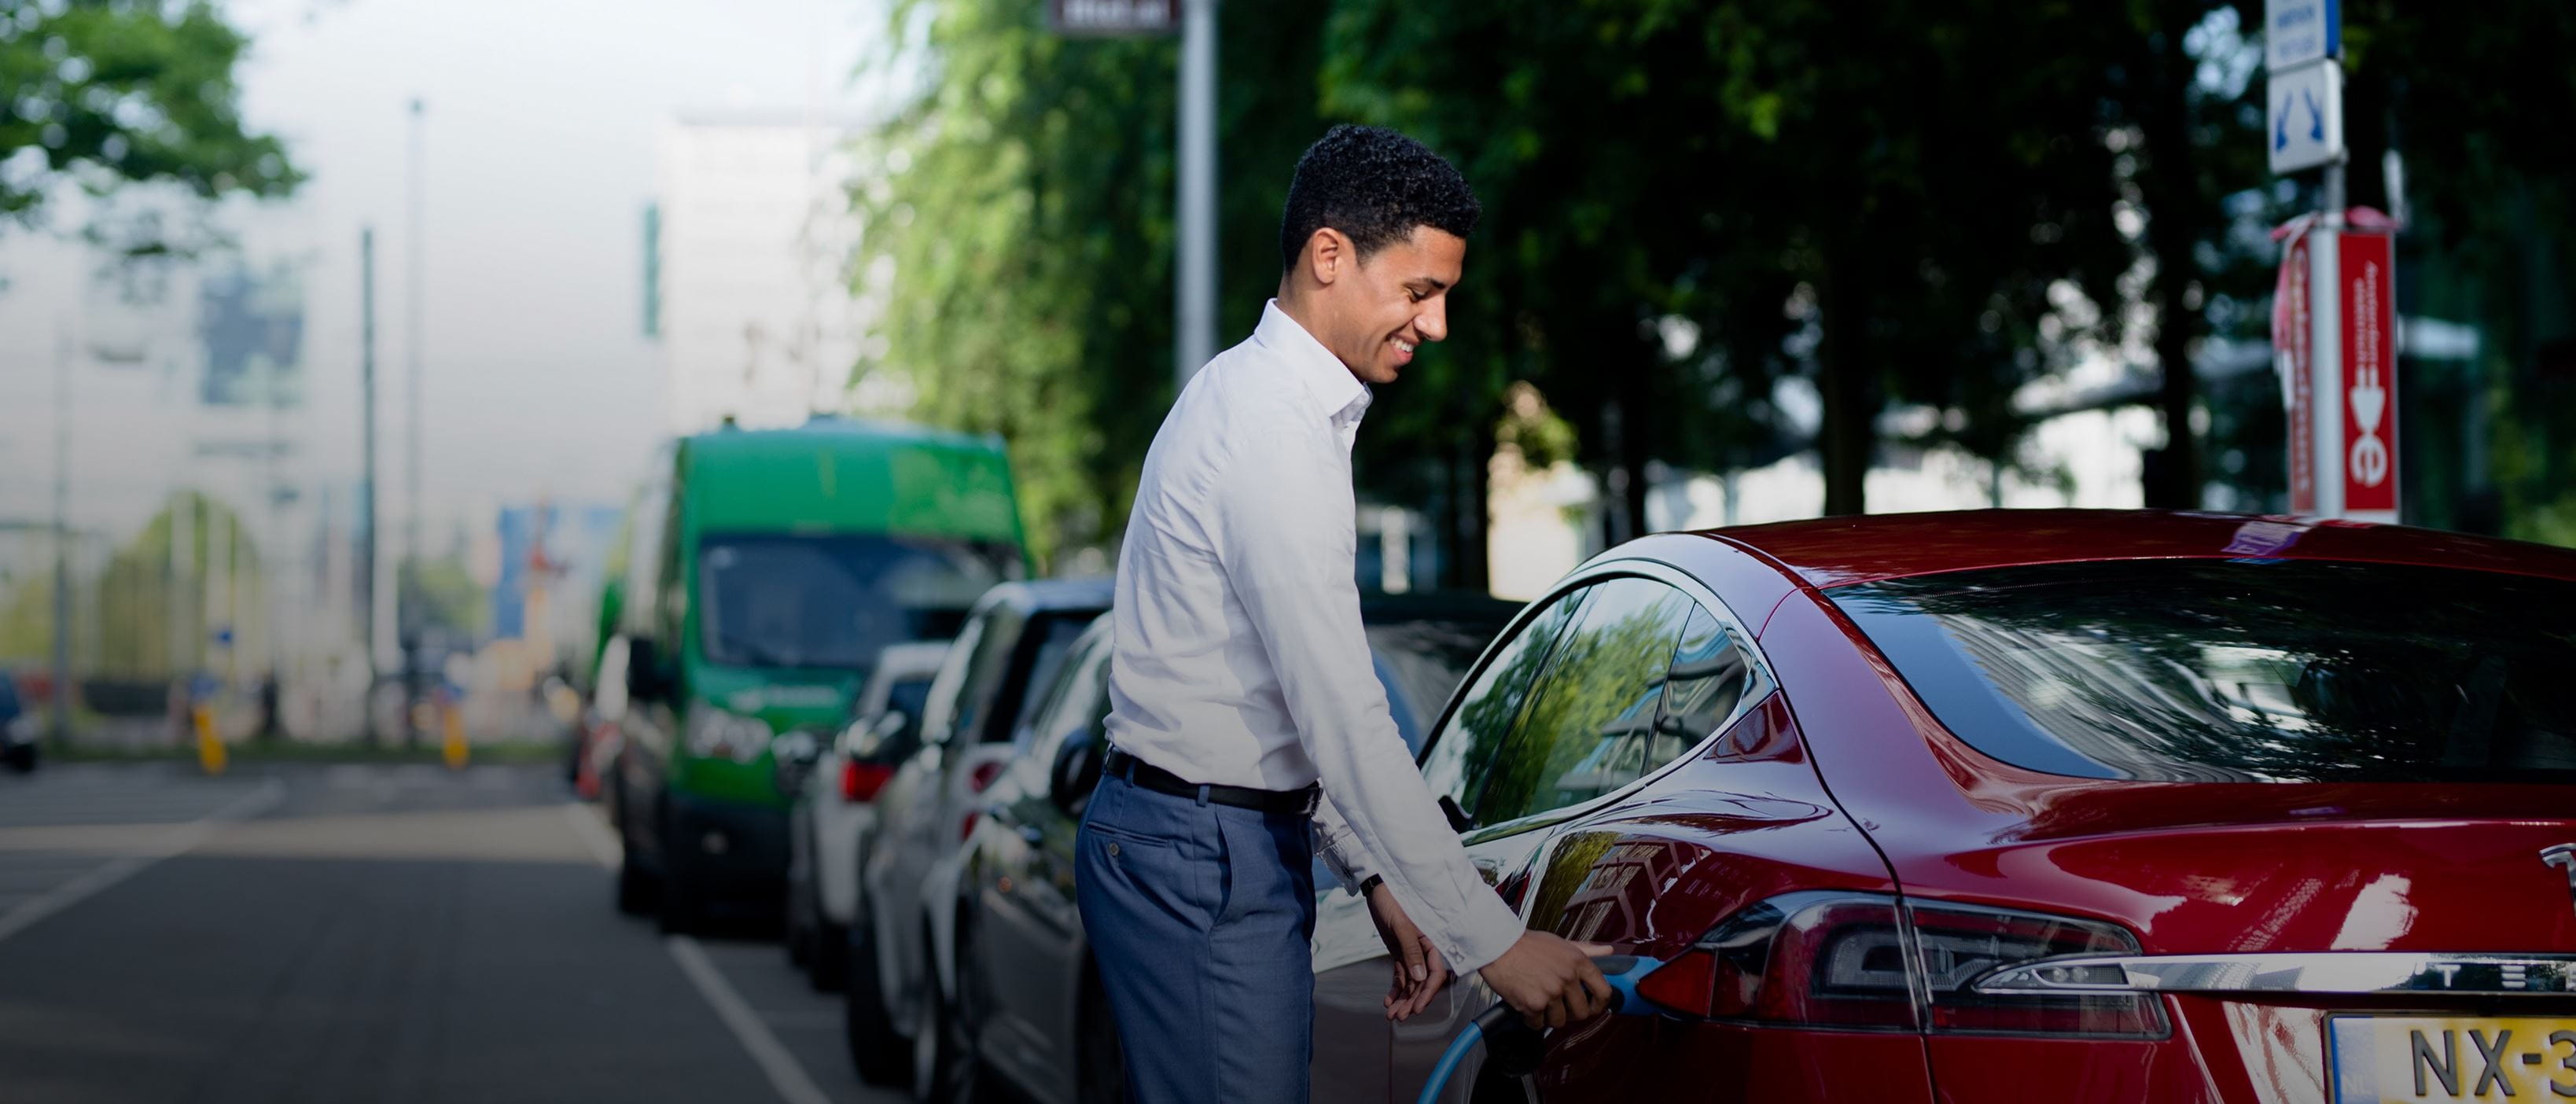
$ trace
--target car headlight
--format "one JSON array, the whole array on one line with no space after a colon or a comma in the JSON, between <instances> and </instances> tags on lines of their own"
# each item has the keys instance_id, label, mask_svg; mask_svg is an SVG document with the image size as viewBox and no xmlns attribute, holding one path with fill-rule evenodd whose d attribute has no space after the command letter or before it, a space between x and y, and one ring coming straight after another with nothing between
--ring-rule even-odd
<instances>
[{"instance_id":1,"label":"car headlight","mask_svg":"<svg viewBox=\"0 0 2576 1104\"><path fill-rule=\"evenodd\" d=\"M739 763L751 763L765 751L774 733L767 723L757 718L710 707L700 709L692 715L688 728L688 749L692 755L709 758L727 758Z\"/></svg>"}]
</instances>

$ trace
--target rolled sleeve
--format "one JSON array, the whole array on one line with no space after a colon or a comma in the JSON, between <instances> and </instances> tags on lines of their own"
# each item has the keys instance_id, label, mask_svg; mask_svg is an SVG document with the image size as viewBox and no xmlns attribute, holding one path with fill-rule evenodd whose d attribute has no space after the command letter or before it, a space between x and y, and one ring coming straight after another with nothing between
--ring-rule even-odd
<instances>
[{"instance_id":1,"label":"rolled sleeve","mask_svg":"<svg viewBox=\"0 0 2576 1104\"><path fill-rule=\"evenodd\" d=\"M1338 874L1360 869L1382 875L1402 907L1458 972L1478 970L1508 950L1523 932L1519 918L1478 875L1396 729L1363 632L1352 568L1356 537L1346 458L1327 427L1317 424L1308 432L1286 431L1233 442L1216 494L1218 559L1269 657L1302 747L1313 764L1331 806L1318 817L1319 836Z\"/></svg>"}]
</instances>

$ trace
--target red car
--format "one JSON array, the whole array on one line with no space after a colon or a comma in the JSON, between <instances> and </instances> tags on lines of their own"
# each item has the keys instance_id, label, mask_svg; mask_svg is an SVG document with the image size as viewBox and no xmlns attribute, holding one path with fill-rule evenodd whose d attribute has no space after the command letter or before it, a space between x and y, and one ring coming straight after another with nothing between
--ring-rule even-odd
<instances>
[{"instance_id":1,"label":"red car","mask_svg":"<svg viewBox=\"0 0 2576 1104\"><path fill-rule=\"evenodd\" d=\"M1847 518L1641 539L1594 559L1514 620L1436 727L1422 765L1480 866L1533 927L1665 961L1641 989L1674 1015L1600 1018L1554 1033L1535 1075L1461 1072L1447 1101L2294 1101L2576 1099L2576 552L2403 528L2192 514L2064 511ZM1470 977L1409 1023L1385 1023L1386 961L1361 903L1334 889L1318 919L1315 1100L1412 1101L1449 1038L1493 997Z\"/></svg>"}]
</instances>

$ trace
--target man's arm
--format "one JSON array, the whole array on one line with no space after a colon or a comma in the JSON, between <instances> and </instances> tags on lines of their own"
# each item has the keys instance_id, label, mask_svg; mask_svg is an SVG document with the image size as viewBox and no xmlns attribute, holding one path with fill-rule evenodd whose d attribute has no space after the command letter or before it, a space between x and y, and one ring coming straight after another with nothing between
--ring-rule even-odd
<instances>
[{"instance_id":1,"label":"man's arm","mask_svg":"<svg viewBox=\"0 0 2576 1104\"><path fill-rule=\"evenodd\" d=\"M1383 686L1376 677L1360 621L1353 568L1354 504L1347 484L1340 481L1339 444L1320 423L1307 432L1268 432L1235 441L1217 488L1217 554L1273 664L1293 723L1335 809L1322 828L1329 855L1347 868L1354 849L1384 881L1396 900L1454 968L1479 969L1509 951L1523 931L1519 919L1477 875L1392 722Z\"/></svg>"}]
</instances>

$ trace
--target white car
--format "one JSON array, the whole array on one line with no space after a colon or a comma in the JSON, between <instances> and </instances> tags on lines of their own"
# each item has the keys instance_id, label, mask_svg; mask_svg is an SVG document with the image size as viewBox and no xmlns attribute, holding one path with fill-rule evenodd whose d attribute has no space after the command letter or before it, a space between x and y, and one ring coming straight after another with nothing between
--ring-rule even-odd
<instances>
[{"instance_id":1,"label":"white car","mask_svg":"<svg viewBox=\"0 0 2576 1104\"><path fill-rule=\"evenodd\" d=\"M1007 582L990 589L969 614L928 693L920 745L881 790L875 806L876 824L858 849L862 886L850 932L850 971L845 993L847 1044L861 1079L881 1086L912 1080L918 1100L943 1100L955 1050L945 1022L953 972L953 928L960 849L979 807L979 794L1000 772L1034 688L1044 687L1082 630L1109 607L1113 584L1100 580Z\"/></svg>"},{"instance_id":2,"label":"white car","mask_svg":"<svg viewBox=\"0 0 2576 1104\"><path fill-rule=\"evenodd\" d=\"M918 747L925 699L950 646L948 640L897 644L884 649L853 707L853 722L821 752L803 779L790 815L790 853L785 902L786 945L792 962L805 970L816 990L839 990L847 972L848 926L855 915L860 891L858 861L862 839L874 827L876 795Z\"/></svg>"}]
</instances>

